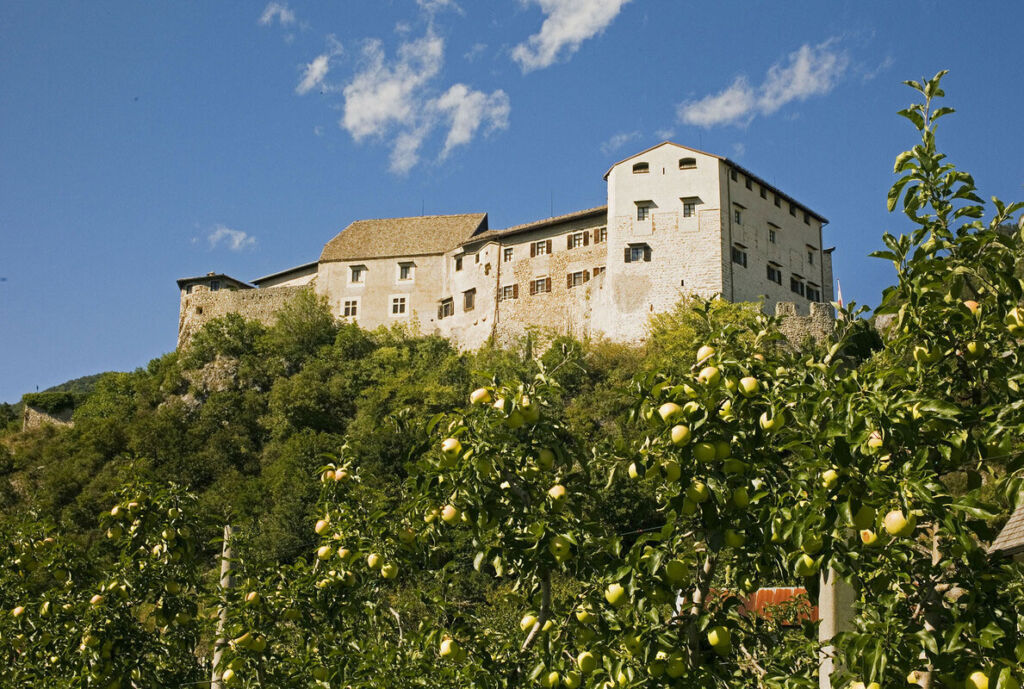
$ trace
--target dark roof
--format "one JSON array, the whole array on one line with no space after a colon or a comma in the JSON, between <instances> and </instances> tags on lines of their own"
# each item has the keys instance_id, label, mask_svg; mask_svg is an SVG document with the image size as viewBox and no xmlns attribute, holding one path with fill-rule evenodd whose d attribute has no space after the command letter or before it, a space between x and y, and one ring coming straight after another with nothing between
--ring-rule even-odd
<instances>
[{"instance_id":1,"label":"dark roof","mask_svg":"<svg viewBox=\"0 0 1024 689\"><path fill-rule=\"evenodd\" d=\"M263 276L259 278L252 280L253 284L258 286L262 283L275 278L280 278L292 273L301 272L310 268L317 266L319 262L312 262L293 267L285 270Z\"/></svg>"},{"instance_id":2,"label":"dark roof","mask_svg":"<svg viewBox=\"0 0 1024 689\"><path fill-rule=\"evenodd\" d=\"M601 215L607 213L607 205L573 212L540 220L522 224L503 229L491 230L478 233L463 242L463 245L473 243L478 241L496 239L513 235L545 228L555 225Z\"/></svg>"},{"instance_id":3,"label":"dark roof","mask_svg":"<svg viewBox=\"0 0 1024 689\"><path fill-rule=\"evenodd\" d=\"M353 222L327 243L320 257L320 262L339 261L421 255L442 254L456 247L475 233L487 230L487 213L362 220Z\"/></svg>"},{"instance_id":4,"label":"dark roof","mask_svg":"<svg viewBox=\"0 0 1024 689\"><path fill-rule=\"evenodd\" d=\"M221 279L230 282L243 289L255 289L252 285L239 280L225 274L213 273L212 272L202 276L183 278L176 280L179 289L184 289L189 283L200 283L215 279Z\"/></svg>"},{"instance_id":5,"label":"dark roof","mask_svg":"<svg viewBox=\"0 0 1024 689\"><path fill-rule=\"evenodd\" d=\"M721 156L678 144L670 141L665 141L619 161L611 166L604 176L606 180L613 168L620 164L651 151L664 145L670 145L693 152L715 158L721 161L754 180L762 186L797 206L824 224L829 223L828 219L810 209L806 206L732 160Z\"/></svg>"},{"instance_id":6,"label":"dark roof","mask_svg":"<svg viewBox=\"0 0 1024 689\"><path fill-rule=\"evenodd\" d=\"M989 549L989 553L1001 552L1006 555L1013 555L1024 553L1024 501L1015 510Z\"/></svg>"}]
</instances>

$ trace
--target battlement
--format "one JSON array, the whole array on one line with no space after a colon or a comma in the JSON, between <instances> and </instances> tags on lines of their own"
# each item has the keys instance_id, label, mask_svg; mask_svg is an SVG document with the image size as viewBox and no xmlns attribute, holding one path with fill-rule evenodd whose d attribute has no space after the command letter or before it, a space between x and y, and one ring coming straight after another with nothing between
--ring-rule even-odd
<instances>
[{"instance_id":1,"label":"battlement","mask_svg":"<svg viewBox=\"0 0 1024 689\"><path fill-rule=\"evenodd\" d=\"M780 330L792 344L797 345L803 342L809 337L817 341L825 340L833 331L835 326L835 313L833 308L830 304L814 302L809 304L809 315L799 315L796 303L790 302L778 302L775 306L775 315L781 319L779 324Z\"/></svg>"}]
</instances>

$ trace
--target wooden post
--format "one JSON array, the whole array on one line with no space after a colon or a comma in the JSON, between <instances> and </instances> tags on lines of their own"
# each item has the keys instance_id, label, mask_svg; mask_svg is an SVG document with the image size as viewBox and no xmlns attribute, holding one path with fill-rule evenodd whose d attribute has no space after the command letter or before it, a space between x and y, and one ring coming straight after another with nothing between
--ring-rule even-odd
<instances>
[{"instance_id":1,"label":"wooden post","mask_svg":"<svg viewBox=\"0 0 1024 689\"><path fill-rule=\"evenodd\" d=\"M850 630L854 611L855 593L850 584L838 578L834 570L830 569L821 573L818 607L819 613L819 641L824 642L831 640L836 633ZM831 689L830 676L834 668L833 658L835 650L834 646L829 645L822 647L819 668L819 689Z\"/></svg>"},{"instance_id":2,"label":"wooden post","mask_svg":"<svg viewBox=\"0 0 1024 689\"><path fill-rule=\"evenodd\" d=\"M222 689L221 676L218 666L221 661L223 650L227 643L224 637L227 614L226 604L220 610L217 631L217 639L215 643L211 684L211 689ZM231 564L231 538L233 534L233 528L229 525L225 525L222 546L220 583L223 593L232 587Z\"/></svg>"}]
</instances>

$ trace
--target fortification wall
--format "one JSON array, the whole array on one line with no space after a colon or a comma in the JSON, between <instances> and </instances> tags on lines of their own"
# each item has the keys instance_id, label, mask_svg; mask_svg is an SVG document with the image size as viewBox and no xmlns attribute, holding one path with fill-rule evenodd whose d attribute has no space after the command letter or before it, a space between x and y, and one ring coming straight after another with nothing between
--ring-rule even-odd
<instances>
[{"instance_id":1,"label":"fortification wall","mask_svg":"<svg viewBox=\"0 0 1024 689\"><path fill-rule=\"evenodd\" d=\"M808 338L820 341L825 339L833 332L835 325L835 316L833 308L830 304L814 302L809 304L809 314L805 316L798 314L796 305L792 302L777 302L775 306L775 315L780 317L780 330L794 346L798 346Z\"/></svg>"},{"instance_id":2,"label":"fortification wall","mask_svg":"<svg viewBox=\"0 0 1024 689\"><path fill-rule=\"evenodd\" d=\"M61 410L55 413L51 413L31 407L25 406L23 414L23 430L25 431L37 428L47 424L62 427L70 427L73 425L72 418L73 408L69 408Z\"/></svg>"},{"instance_id":3,"label":"fortification wall","mask_svg":"<svg viewBox=\"0 0 1024 689\"><path fill-rule=\"evenodd\" d=\"M196 286L190 294L182 294L179 316L178 347L182 348L201 327L212 319L232 313L237 313L247 318L269 325L274 322L276 312L286 303L308 287L304 286L283 286L265 289L241 290L220 290L212 292L201 286Z\"/></svg>"}]
</instances>

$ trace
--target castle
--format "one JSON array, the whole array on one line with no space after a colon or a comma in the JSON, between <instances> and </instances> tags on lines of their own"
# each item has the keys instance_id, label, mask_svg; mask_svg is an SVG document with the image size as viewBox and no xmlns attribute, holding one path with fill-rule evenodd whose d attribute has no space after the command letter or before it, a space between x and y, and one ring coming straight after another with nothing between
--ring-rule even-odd
<instances>
[{"instance_id":1,"label":"castle","mask_svg":"<svg viewBox=\"0 0 1024 689\"><path fill-rule=\"evenodd\" d=\"M252 284L216 273L178 280L181 295L178 342L181 347L208 319L234 312L269 323L277 309L300 290L311 288L325 297L337 316L367 328L402 323L416 324L421 332L443 334L464 348L478 348L490 338L507 343L533 327L580 337L601 336L618 341L642 340L650 315L669 310L683 295L720 296L731 301L759 301L785 315L797 336L830 328L832 292L831 248L823 248L822 229L827 220L731 160L666 141L616 163L606 172L607 205L503 229L490 229L486 213L354 221L326 244L318 260L254 280Z\"/></svg>"}]
</instances>

